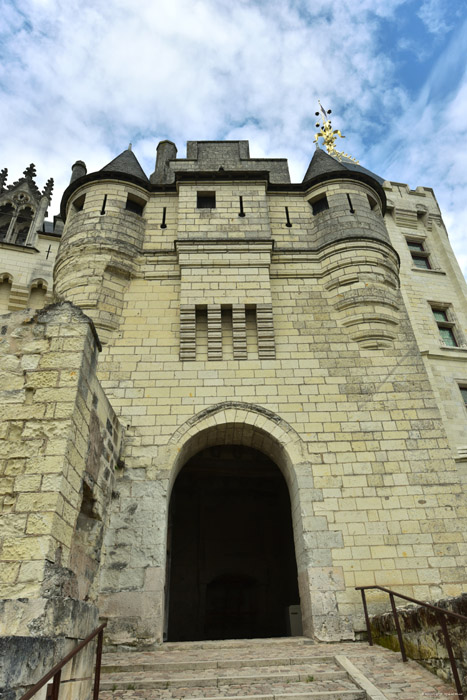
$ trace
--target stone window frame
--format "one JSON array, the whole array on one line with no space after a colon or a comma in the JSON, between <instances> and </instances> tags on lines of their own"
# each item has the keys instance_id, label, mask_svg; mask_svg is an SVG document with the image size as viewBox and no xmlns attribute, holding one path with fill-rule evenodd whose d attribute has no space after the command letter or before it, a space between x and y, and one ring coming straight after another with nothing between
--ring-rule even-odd
<instances>
[{"instance_id":1,"label":"stone window frame","mask_svg":"<svg viewBox=\"0 0 467 700\"><path fill-rule=\"evenodd\" d=\"M8 225L0 243L25 247L37 213L37 208L35 204L27 194L20 192L5 200L0 206L2 207L10 206L11 210L8 214L10 218ZM26 217L24 221L20 220L24 218L23 213L30 209L30 216ZM27 231L25 236L19 234L24 234L24 229L20 230L21 226L27 226ZM18 242L19 238L23 239Z\"/></svg>"},{"instance_id":2,"label":"stone window frame","mask_svg":"<svg viewBox=\"0 0 467 700\"><path fill-rule=\"evenodd\" d=\"M315 216L321 213L330 209L328 200L326 192L321 192L308 199L308 203L312 210L313 216Z\"/></svg>"},{"instance_id":3,"label":"stone window frame","mask_svg":"<svg viewBox=\"0 0 467 700\"><path fill-rule=\"evenodd\" d=\"M75 198L72 202L71 205L73 207L73 211L77 213L78 212L82 211L84 208L85 201L86 197L86 193L84 193Z\"/></svg>"},{"instance_id":4,"label":"stone window frame","mask_svg":"<svg viewBox=\"0 0 467 700\"><path fill-rule=\"evenodd\" d=\"M467 412L467 381L459 381L458 384L459 392L460 392L463 403L466 410Z\"/></svg>"},{"instance_id":5,"label":"stone window frame","mask_svg":"<svg viewBox=\"0 0 467 700\"><path fill-rule=\"evenodd\" d=\"M411 234L404 234L407 247L411 255L412 261L412 270L428 272L440 272L441 268L437 264L432 251L427 243L427 239L426 236L419 236ZM419 265L416 261L426 262Z\"/></svg>"},{"instance_id":6,"label":"stone window frame","mask_svg":"<svg viewBox=\"0 0 467 700\"><path fill-rule=\"evenodd\" d=\"M367 194L368 203L372 212L376 213L382 216L382 213L380 205L376 199L376 198L372 196L369 194Z\"/></svg>"},{"instance_id":7,"label":"stone window frame","mask_svg":"<svg viewBox=\"0 0 467 700\"><path fill-rule=\"evenodd\" d=\"M467 346L465 339L461 331L452 307L451 303L428 301L432 316L437 328L442 348L465 349ZM446 343L441 332L443 330L449 331L448 335L454 342L454 344ZM437 313L443 316L436 318Z\"/></svg>"},{"instance_id":8,"label":"stone window frame","mask_svg":"<svg viewBox=\"0 0 467 700\"><path fill-rule=\"evenodd\" d=\"M6 308L9 309L9 305L11 292L13 284L13 277L10 273L6 272L0 273L0 290L4 284L9 286L6 297ZM7 313L9 311L1 311L0 309L0 314Z\"/></svg>"},{"instance_id":9,"label":"stone window frame","mask_svg":"<svg viewBox=\"0 0 467 700\"><path fill-rule=\"evenodd\" d=\"M141 197L130 192L127 194L127 198L125 206L125 210L133 213L138 216L143 217L145 208L147 201Z\"/></svg>"},{"instance_id":10,"label":"stone window frame","mask_svg":"<svg viewBox=\"0 0 467 700\"><path fill-rule=\"evenodd\" d=\"M216 209L216 191L207 191L201 190L196 192L196 209Z\"/></svg>"},{"instance_id":11,"label":"stone window frame","mask_svg":"<svg viewBox=\"0 0 467 700\"><path fill-rule=\"evenodd\" d=\"M412 258L412 267L419 269L432 270L432 264L430 260L430 252L427 250L425 240L420 238L406 237L406 243ZM417 264L418 261L423 264Z\"/></svg>"}]
</instances>

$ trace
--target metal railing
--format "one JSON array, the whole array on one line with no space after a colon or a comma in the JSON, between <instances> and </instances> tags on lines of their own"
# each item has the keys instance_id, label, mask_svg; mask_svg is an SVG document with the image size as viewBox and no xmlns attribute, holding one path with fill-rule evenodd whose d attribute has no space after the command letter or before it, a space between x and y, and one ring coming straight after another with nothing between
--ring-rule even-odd
<instances>
[{"instance_id":1,"label":"metal railing","mask_svg":"<svg viewBox=\"0 0 467 700\"><path fill-rule=\"evenodd\" d=\"M467 617L418 600L378 585L372 585L370 586L360 586L355 588L361 592L368 637L369 646L373 646L373 640L367 606L365 590L379 590L389 594L396 629L402 658L403 662L407 662L407 657L397 610L395 603L394 596L431 610L435 612L437 620L442 630L456 688L458 700L465 700L454 655L452 649L452 645L447 626L446 617L454 618L467 624Z\"/></svg>"},{"instance_id":2,"label":"metal railing","mask_svg":"<svg viewBox=\"0 0 467 700\"><path fill-rule=\"evenodd\" d=\"M93 700L98 700L99 693L101 665L103 641L103 631L108 623L103 623L80 643L45 675L29 690L22 696L20 700L28 700L34 696L50 679L53 679L52 685L47 688L47 698L51 700L58 700L60 687L62 668L97 636L96 660L95 671L93 695Z\"/></svg>"}]
</instances>

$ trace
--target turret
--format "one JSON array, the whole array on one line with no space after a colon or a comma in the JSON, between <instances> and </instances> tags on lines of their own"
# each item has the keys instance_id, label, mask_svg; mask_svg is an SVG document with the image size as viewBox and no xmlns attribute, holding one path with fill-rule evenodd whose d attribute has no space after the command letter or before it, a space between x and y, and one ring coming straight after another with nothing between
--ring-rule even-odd
<instances>
[{"instance_id":1,"label":"turret","mask_svg":"<svg viewBox=\"0 0 467 700\"><path fill-rule=\"evenodd\" d=\"M87 174L87 170L86 165L83 161L79 160L73 164L72 169L72 174L70 180L70 184L82 177L83 177Z\"/></svg>"},{"instance_id":2,"label":"turret","mask_svg":"<svg viewBox=\"0 0 467 700\"><path fill-rule=\"evenodd\" d=\"M174 174L170 167L170 161L175 160L177 153L177 149L175 144L167 139L159 143L157 147L157 153L155 169L154 173L151 175L150 180L152 184L166 184L174 181Z\"/></svg>"},{"instance_id":3,"label":"turret","mask_svg":"<svg viewBox=\"0 0 467 700\"><path fill-rule=\"evenodd\" d=\"M331 121L326 119L317 138L323 136L328 153L317 147L304 179L305 197L312 209L314 240L321 251L324 287L339 314L340 322L352 339L367 348L379 348L391 345L396 337L399 320L398 311L401 303L399 291L399 258L390 241L383 217L386 205L386 199L381 178L363 167L349 156L337 151L334 144L338 131L332 130Z\"/></svg>"},{"instance_id":4,"label":"turret","mask_svg":"<svg viewBox=\"0 0 467 700\"><path fill-rule=\"evenodd\" d=\"M106 342L110 334L119 327L125 289L134 272L135 260L141 249L144 232L144 208L149 196L148 191L149 181L130 147L98 172L87 174L85 165L81 160L73 165L70 184L64 194L61 205L61 214L65 222L61 245L55 264L54 277L56 295L81 307L93 319L102 342Z\"/></svg>"}]
</instances>

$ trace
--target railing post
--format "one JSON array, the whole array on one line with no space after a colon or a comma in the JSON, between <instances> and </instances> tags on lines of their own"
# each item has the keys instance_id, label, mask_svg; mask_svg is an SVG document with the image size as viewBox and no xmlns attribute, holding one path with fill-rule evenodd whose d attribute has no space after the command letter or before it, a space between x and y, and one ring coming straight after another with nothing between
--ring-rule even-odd
<instances>
[{"instance_id":1,"label":"railing post","mask_svg":"<svg viewBox=\"0 0 467 700\"><path fill-rule=\"evenodd\" d=\"M391 604L392 609L394 616L395 623L403 662L407 662L407 658L400 625L397 611L394 599L393 593L389 593Z\"/></svg>"},{"instance_id":2,"label":"railing post","mask_svg":"<svg viewBox=\"0 0 467 700\"><path fill-rule=\"evenodd\" d=\"M367 607L365 592L365 591L362 587L361 592L363 606L367 630L368 640L370 646L373 646L373 642L371 629L369 617Z\"/></svg>"},{"instance_id":3,"label":"railing post","mask_svg":"<svg viewBox=\"0 0 467 700\"><path fill-rule=\"evenodd\" d=\"M103 628L98 635L97 642L96 657L95 676L94 683L93 700L98 700L99 696L100 681L101 665L102 654L103 640Z\"/></svg>"},{"instance_id":4,"label":"railing post","mask_svg":"<svg viewBox=\"0 0 467 700\"><path fill-rule=\"evenodd\" d=\"M52 689L52 691L51 696L52 700L58 700L60 687L61 675L61 669L57 671L53 678Z\"/></svg>"},{"instance_id":5,"label":"railing post","mask_svg":"<svg viewBox=\"0 0 467 700\"><path fill-rule=\"evenodd\" d=\"M458 672L450 638L446 622L445 615L440 612L437 612L436 615L444 636L446 646L451 666L453 677L455 684L458 696L458 700L464 700L464 695L461 684Z\"/></svg>"}]
</instances>

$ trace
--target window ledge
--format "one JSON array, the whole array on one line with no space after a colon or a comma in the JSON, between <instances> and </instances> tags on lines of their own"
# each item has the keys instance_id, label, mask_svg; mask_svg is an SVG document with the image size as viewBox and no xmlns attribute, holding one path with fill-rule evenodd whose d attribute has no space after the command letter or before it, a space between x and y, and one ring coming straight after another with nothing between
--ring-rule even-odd
<instances>
[{"instance_id":1,"label":"window ledge","mask_svg":"<svg viewBox=\"0 0 467 700\"><path fill-rule=\"evenodd\" d=\"M415 266L412 266L410 270L423 273L432 273L441 275L445 275L447 274L443 271L444 270L419 268Z\"/></svg>"},{"instance_id":2,"label":"window ledge","mask_svg":"<svg viewBox=\"0 0 467 700\"><path fill-rule=\"evenodd\" d=\"M16 250L21 250L29 252L29 253L40 252L38 249L32 246L27 246L23 244L19 244L1 241L0 242L0 248L4 248Z\"/></svg>"},{"instance_id":3,"label":"window ledge","mask_svg":"<svg viewBox=\"0 0 467 700\"><path fill-rule=\"evenodd\" d=\"M457 347L452 347L440 345L438 350L431 350L429 349L421 350L421 355L431 358L442 359L446 359L449 354L451 355L451 359L456 360L458 359L464 362L467 358L467 346L462 347L456 346Z\"/></svg>"}]
</instances>

